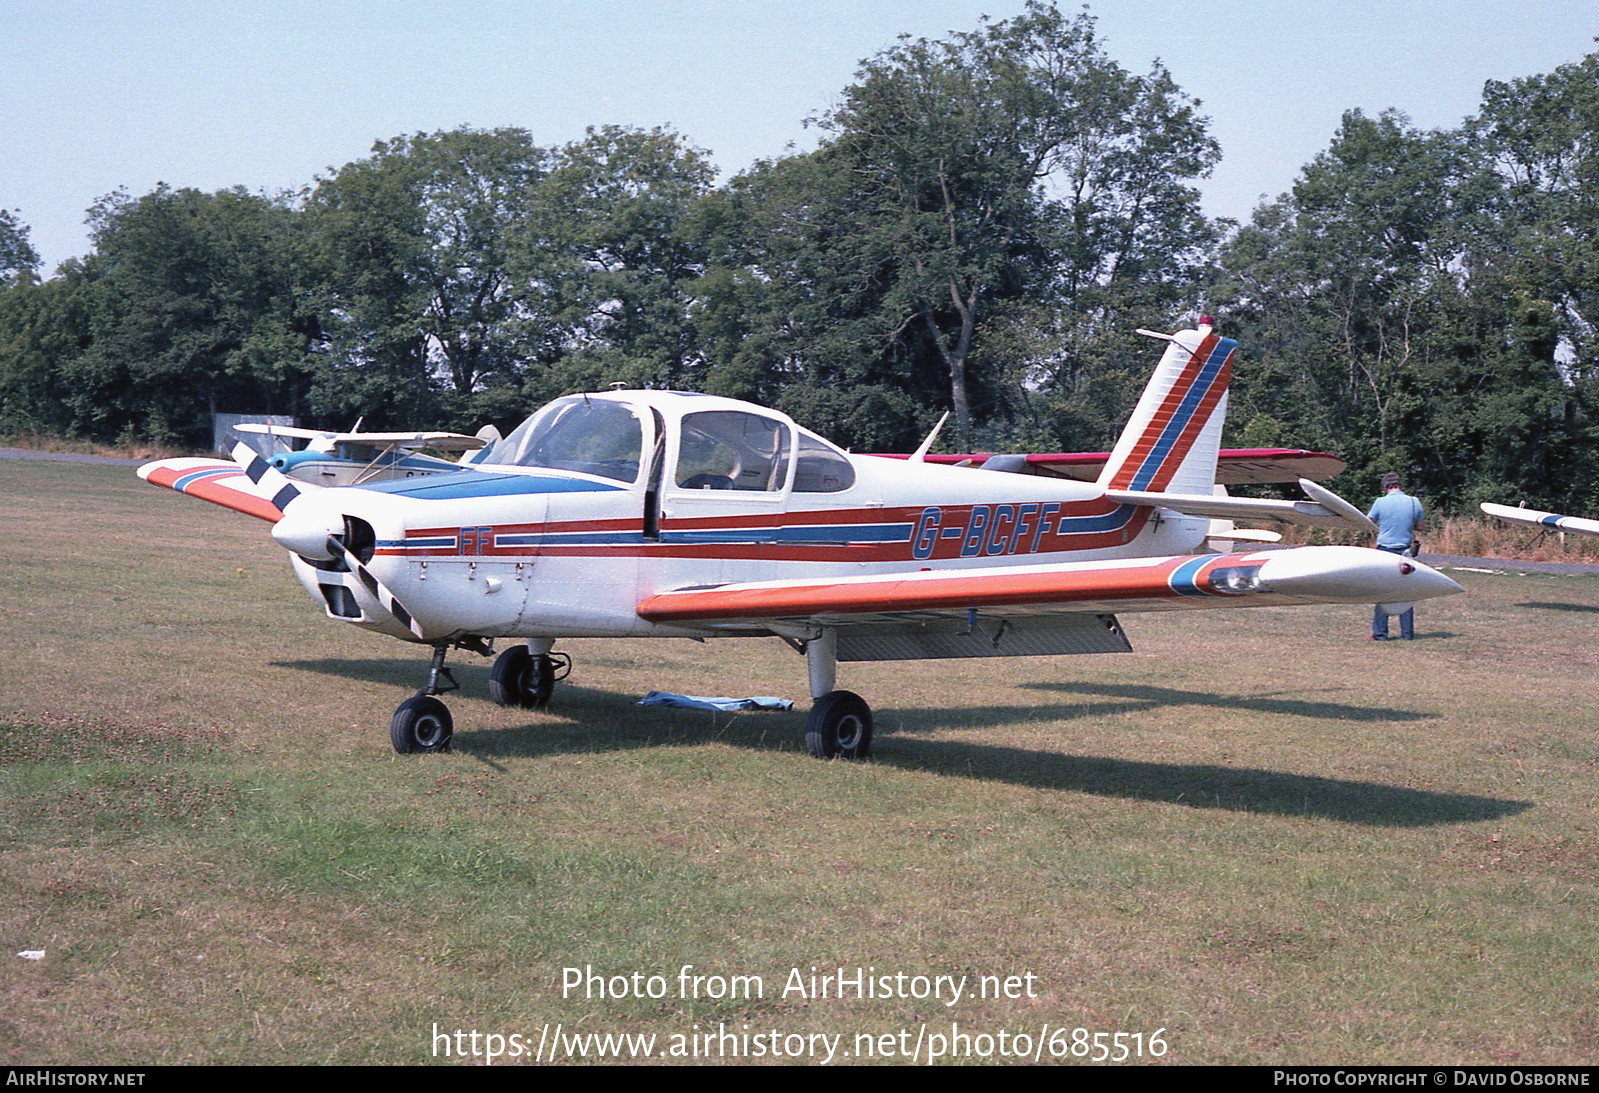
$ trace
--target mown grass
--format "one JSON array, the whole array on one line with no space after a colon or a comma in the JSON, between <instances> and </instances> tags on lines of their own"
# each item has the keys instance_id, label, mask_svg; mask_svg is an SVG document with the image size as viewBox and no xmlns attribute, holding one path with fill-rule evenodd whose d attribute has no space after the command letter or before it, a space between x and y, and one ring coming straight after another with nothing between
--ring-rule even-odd
<instances>
[{"instance_id":1,"label":"mown grass","mask_svg":"<svg viewBox=\"0 0 1599 1093\"><path fill-rule=\"evenodd\" d=\"M842 679L878 710L877 757L859 765L809 761L798 747L802 715L704 714L634 707L645 690L803 696L803 662L779 642L570 642L578 667L544 714L500 709L486 701L486 662L457 654L457 751L443 756L395 757L383 731L394 705L421 681L418 650L330 623L305 599L261 523L141 485L124 468L0 463L0 516L11 533L0 581L0 633L7 651L0 709L0 950L10 970L0 994L0 1060L11 1063L430 1062L432 1026L534 1037L547 1021L574 1030L679 1033L721 1025L787 1033L931 1031L1165 1031L1169 1062L1590 1063L1599 1055L1594 986L1599 835L1593 787L1599 755L1591 714L1599 581L1460 574L1472 594L1421 606L1415 643L1370 644L1361 608L1125 617L1136 651L1129 656L843 666ZM1037 976L1037 996L963 1001L783 998L786 975L810 970ZM663 974L672 986L665 999L563 997L563 968L589 966L608 975ZM680 998L675 976L686 963L702 974L762 976L763 999Z\"/></svg>"}]
</instances>

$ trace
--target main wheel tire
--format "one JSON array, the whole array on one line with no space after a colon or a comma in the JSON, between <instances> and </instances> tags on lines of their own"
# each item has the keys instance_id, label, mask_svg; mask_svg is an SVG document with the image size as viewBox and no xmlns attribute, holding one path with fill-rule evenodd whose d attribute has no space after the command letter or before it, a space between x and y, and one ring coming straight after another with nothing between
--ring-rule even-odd
<instances>
[{"instance_id":1,"label":"main wheel tire","mask_svg":"<svg viewBox=\"0 0 1599 1093\"><path fill-rule=\"evenodd\" d=\"M873 728L872 714L868 705L862 698L852 692L837 690L828 693L815 701L806 723L805 740L807 752L818 758L864 759L869 755Z\"/></svg>"},{"instance_id":2,"label":"main wheel tire","mask_svg":"<svg viewBox=\"0 0 1599 1093\"><path fill-rule=\"evenodd\" d=\"M446 706L437 698L427 695L417 695L409 699L397 708L391 722L391 742L395 751L403 754L448 751L453 734L453 720Z\"/></svg>"},{"instance_id":3,"label":"main wheel tire","mask_svg":"<svg viewBox=\"0 0 1599 1093\"><path fill-rule=\"evenodd\" d=\"M496 704L527 709L542 709L548 702L553 691L555 671L552 659L545 655L535 655L523 644L506 649L498 656L490 671L490 697Z\"/></svg>"}]
</instances>

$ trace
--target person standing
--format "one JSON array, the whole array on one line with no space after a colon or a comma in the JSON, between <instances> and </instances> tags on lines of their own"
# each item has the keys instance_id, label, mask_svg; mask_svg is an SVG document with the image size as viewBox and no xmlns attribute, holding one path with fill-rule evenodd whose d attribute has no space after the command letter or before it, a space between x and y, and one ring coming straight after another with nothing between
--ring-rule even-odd
<instances>
[{"instance_id":1,"label":"person standing","mask_svg":"<svg viewBox=\"0 0 1599 1093\"><path fill-rule=\"evenodd\" d=\"M1394 553L1414 555L1413 545L1416 535L1422 530L1424 514L1420 501L1404 492L1399 474L1387 472L1380 481L1385 494L1373 503L1367 515L1378 527L1376 549ZM1389 636L1389 617L1379 606L1374 609L1371 640L1387 640ZM1414 610L1410 609L1400 614L1400 636L1402 640L1412 640L1414 635Z\"/></svg>"}]
</instances>

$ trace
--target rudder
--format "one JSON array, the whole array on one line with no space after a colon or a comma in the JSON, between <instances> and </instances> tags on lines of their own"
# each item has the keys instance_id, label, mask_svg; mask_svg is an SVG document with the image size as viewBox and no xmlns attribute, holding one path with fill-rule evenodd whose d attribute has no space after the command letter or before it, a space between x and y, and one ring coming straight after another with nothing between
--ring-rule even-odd
<instances>
[{"instance_id":1,"label":"rudder","mask_svg":"<svg viewBox=\"0 0 1599 1093\"><path fill-rule=\"evenodd\" d=\"M1237 342L1215 335L1207 317L1196 328L1171 335L1152 335L1170 343L1143 392L1098 481L1100 488L1209 495L1214 485L1233 356Z\"/></svg>"}]
</instances>

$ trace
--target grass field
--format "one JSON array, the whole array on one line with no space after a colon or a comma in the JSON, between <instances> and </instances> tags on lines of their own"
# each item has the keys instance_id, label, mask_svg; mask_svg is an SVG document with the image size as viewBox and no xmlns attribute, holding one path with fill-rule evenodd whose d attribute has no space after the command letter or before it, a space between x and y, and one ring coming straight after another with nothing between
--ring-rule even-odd
<instances>
[{"instance_id":1,"label":"grass field","mask_svg":"<svg viewBox=\"0 0 1599 1093\"><path fill-rule=\"evenodd\" d=\"M1133 655L842 666L841 680L878 710L876 758L860 765L811 761L799 748L803 714L706 714L635 707L645 690L804 697L804 662L779 642L564 642L577 667L546 713L498 709L487 700L487 662L457 653L456 751L401 758L388 747L388 715L423 677L419 650L324 620L257 521L143 485L125 468L10 461L0 466L0 635L5 653L0 700L0 1063L455 1063L460 1048L547 1051L553 1033L592 1062L604 1054L588 1033L655 1035L654 1052L779 1051L808 1062L943 1045L959 1061L1027 1048L1073 1061L1101 1033L1147 1061L1170 1063L1587 1063L1599 1062L1599 746L1591 697L1599 661L1599 581L1460 573L1470 595L1421 605L1415 643L1369 643L1360 607L1125 616ZM864 969L881 995L920 987L884 976L966 977L963 997L809 997L783 988L815 974ZM584 967L661 997L562 988Z\"/></svg>"}]
</instances>

